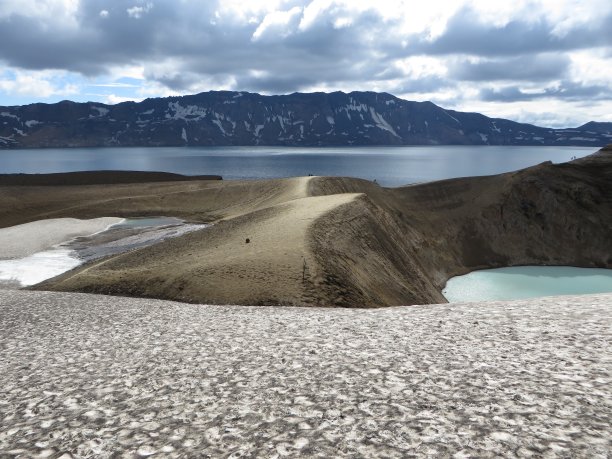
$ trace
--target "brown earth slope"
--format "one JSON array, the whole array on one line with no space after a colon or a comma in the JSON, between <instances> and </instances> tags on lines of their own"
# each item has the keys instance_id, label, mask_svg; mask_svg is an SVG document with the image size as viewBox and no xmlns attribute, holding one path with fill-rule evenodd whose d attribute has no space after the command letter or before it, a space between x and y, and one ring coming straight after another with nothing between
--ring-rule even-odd
<instances>
[{"instance_id":1,"label":"brown earth slope","mask_svg":"<svg viewBox=\"0 0 612 459\"><path fill-rule=\"evenodd\" d=\"M486 177L463 178L390 189L360 179L324 177L255 181L219 182L205 181L59 187L0 187L0 226L7 226L43 218L156 215L171 215L191 220L217 223L210 228L153 246L94 263L39 285L41 289L91 292L156 297L203 303L270 304L363 307L442 302L441 289L449 277L480 268L532 264L612 267L612 149L602 149L598 154L568 163L555 165L546 163L516 172Z\"/></svg>"}]
</instances>

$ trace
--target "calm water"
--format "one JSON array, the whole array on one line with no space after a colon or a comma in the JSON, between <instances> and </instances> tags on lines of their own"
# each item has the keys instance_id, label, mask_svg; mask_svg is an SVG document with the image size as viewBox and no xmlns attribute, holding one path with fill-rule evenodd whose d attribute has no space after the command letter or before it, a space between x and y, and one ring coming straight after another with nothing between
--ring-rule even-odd
<instances>
[{"instance_id":1,"label":"calm water","mask_svg":"<svg viewBox=\"0 0 612 459\"><path fill-rule=\"evenodd\" d=\"M45 173L90 170L124 170L163 171L191 175L210 174L221 175L225 179L248 179L304 176L309 174L327 176L349 176L378 181L381 185L392 186L457 177L494 174L520 169L546 161L563 162L574 156L581 157L595 152L599 148L583 147L513 147L491 146L413 146L409 147L348 147L326 148L264 147L169 147L147 148L92 148L56 149L0 150L0 173Z\"/></svg>"},{"instance_id":2,"label":"calm water","mask_svg":"<svg viewBox=\"0 0 612 459\"><path fill-rule=\"evenodd\" d=\"M511 300L546 296L565 295L573 295L612 292L612 269L600 269L565 267L549 267L527 266L525 267L514 267L475 271L463 276L458 276L450 279L443 293L449 302L487 301L492 300Z\"/></svg>"}]
</instances>

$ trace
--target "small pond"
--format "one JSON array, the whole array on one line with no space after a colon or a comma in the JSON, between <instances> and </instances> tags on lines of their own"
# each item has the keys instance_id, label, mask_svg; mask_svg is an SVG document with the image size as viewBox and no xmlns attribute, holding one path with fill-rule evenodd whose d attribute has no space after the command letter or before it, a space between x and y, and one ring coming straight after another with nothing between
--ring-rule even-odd
<instances>
[{"instance_id":1,"label":"small pond","mask_svg":"<svg viewBox=\"0 0 612 459\"><path fill-rule=\"evenodd\" d=\"M204 224L191 224L179 219L171 217L147 217L145 218L129 218L111 226L105 230L86 236L77 237L56 245L47 249L22 258L8 259L0 259L0 288L19 288L33 285L66 272L88 262L105 257L152 245L167 239L180 236L209 226Z\"/></svg>"},{"instance_id":2,"label":"small pond","mask_svg":"<svg viewBox=\"0 0 612 459\"><path fill-rule=\"evenodd\" d=\"M442 292L449 302L472 302L498 300L512 300L547 296L588 294L612 292L612 269L561 267L523 266L474 271L465 275L451 278Z\"/></svg>"}]
</instances>

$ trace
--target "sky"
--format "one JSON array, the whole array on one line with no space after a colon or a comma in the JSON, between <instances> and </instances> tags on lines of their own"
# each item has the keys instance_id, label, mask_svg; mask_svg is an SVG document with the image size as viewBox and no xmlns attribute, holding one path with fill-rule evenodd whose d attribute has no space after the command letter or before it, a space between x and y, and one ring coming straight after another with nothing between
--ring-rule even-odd
<instances>
[{"instance_id":1,"label":"sky","mask_svg":"<svg viewBox=\"0 0 612 459\"><path fill-rule=\"evenodd\" d=\"M551 127L574 127L591 120L612 121L612 0L595 0L266 0L0 0L0 105L19 105L40 102L51 103L66 99L114 104L124 101L218 90L237 90L271 94L322 91L381 91L409 100L433 102L445 108L478 113Z\"/></svg>"}]
</instances>

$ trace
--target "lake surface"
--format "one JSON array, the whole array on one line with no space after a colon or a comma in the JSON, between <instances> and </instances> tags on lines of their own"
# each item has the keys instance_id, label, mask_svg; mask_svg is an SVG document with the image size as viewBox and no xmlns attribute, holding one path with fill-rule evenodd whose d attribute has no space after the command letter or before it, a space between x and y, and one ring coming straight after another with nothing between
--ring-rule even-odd
<instances>
[{"instance_id":1,"label":"lake surface","mask_svg":"<svg viewBox=\"0 0 612 459\"><path fill-rule=\"evenodd\" d=\"M252 179L303 176L310 174L324 176L347 176L376 180L383 186L395 186L457 177L494 174L516 170L550 160L556 163L568 161L574 156L582 157L599 150L591 147L525 147L503 146L411 146L407 147L347 147L325 148L269 147L207 147L99 148L0 150L0 173L46 173L93 170L122 170L161 171L192 175L212 174L221 175L225 179Z\"/></svg>"},{"instance_id":2,"label":"lake surface","mask_svg":"<svg viewBox=\"0 0 612 459\"><path fill-rule=\"evenodd\" d=\"M526 266L474 271L465 275L452 278L448 281L443 293L449 302L466 302L500 300L513 300L546 296L592 294L612 292L612 270L606 269L563 267L552 267Z\"/></svg>"}]
</instances>

